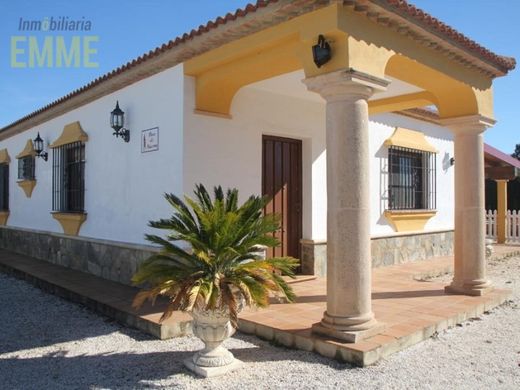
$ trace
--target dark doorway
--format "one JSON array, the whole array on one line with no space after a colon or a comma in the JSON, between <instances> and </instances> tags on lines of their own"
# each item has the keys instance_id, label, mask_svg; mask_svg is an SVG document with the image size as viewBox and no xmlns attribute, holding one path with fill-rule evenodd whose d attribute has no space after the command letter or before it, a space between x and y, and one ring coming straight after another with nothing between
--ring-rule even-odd
<instances>
[{"instance_id":1,"label":"dark doorway","mask_svg":"<svg viewBox=\"0 0 520 390\"><path fill-rule=\"evenodd\" d=\"M276 213L281 216L281 229L274 234L282 244L277 248L271 249L267 252L268 257L281 256L291 256L300 259L300 241L302 237L302 144L299 140L263 135L262 181L262 187L263 195L267 195L271 199L265 210L265 214Z\"/></svg>"}]
</instances>

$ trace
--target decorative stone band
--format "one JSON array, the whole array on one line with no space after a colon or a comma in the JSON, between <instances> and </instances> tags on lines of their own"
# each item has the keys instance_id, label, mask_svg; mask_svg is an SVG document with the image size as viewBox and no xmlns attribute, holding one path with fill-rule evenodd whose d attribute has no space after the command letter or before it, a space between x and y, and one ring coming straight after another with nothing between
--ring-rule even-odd
<instances>
[{"instance_id":1,"label":"decorative stone band","mask_svg":"<svg viewBox=\"0 0 520 390\"><path fill-rule=\"evenodd\" d=\"M453 255L454 241L454 234L453 230L444 230L442 231L414 232L394 233L388 236L372 237L371 242L371 248L372 266L373 268L417 261L436 257ZM319 276L326 276L327 268L327 240L315 240L305 239L301 241L301 265L303 274L313 274Z\"/></svg>"},{"instance_id":2,"label":"decorative stone band","mask_svg":"<svg viewBox=\"0 0 520 390\"><path fill-rule=\"evenodd\" d=\"M148 245L142 245L68 235L7 226L1 226L0 231L0 248L28 256L57 265L92 274L99 277L127 285L131 285L131 278L141 263L150 256L159 252L159 249Z\"/></svg>"}]
</instances>

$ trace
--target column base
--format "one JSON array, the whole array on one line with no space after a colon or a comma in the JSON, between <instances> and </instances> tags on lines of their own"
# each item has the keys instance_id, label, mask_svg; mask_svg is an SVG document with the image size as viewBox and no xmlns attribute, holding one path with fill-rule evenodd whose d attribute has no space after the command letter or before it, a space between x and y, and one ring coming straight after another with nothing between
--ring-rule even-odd
<instances>
[{"instance_id":1,"label":"column base","mask_svg":"<svg viewBox=\"0 0 520 390\"><path fill-rule=\"evenodd\" d=\"M449 294L460 294L472 296L482 296L494 290L494 288L490 281L486 281L484 282L480 282L477 284L470 284L466 283L461 285L457 284L451 284L445 287L445 292Z\"/></svg>"},{"instance_id":2,"label":"column base","mask_svg":"<svg viewBox=\"0 0 520 390\"><path fill-rule=\"evenodd\" d=\"M313 324L312 327L312 332L324 336L328 336L344 341L348 343L355 343L359 342L364 339L371 337L383 332L386 327L387 326L383 323L378 322L374 319L372 326L367 329L359 330L347 330L339 329L325 325L321 322Z\"/></svg>"}]
</instances>

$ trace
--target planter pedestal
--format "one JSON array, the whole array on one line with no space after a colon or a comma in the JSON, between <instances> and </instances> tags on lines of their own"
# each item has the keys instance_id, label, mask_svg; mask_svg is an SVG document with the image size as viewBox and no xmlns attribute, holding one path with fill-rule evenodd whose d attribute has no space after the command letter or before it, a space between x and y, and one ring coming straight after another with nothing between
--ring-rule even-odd
<instances>
[{"instance_id":1,"label":"planter pedestal","mask_svg":"<svg viewBox=\"0 0 520 390\"><path fill-rule=\"evenodd\" d=\"M244 364L239 360L235 359L232 353L222 346L223 341L233 335L235 331L229 320L229 311L224 309L220 310L204 310L194 309L192 313L193 319L193 333L204 342L205 346L202 350L198 351L194 356L185 360L184 364L188 369L201 376L206 377L212 377L219 376L240 368Z\"/></svg>"},{"instance_id":2,"label":"planter pedestal","mask_svg":"<svg viewBox=\"0 0 520 390\"><path fill-rule=\"evenodd\" d=\"M210 367L205 367L197 365L194 363L192 358L187 358L189 359L184 360L184 364L188 369L196 374L205 378L209 378L219 376L233 371L237 369L242 367L244 363L239 360L234 358L232 363L224 366Z\"/></svg>"}]
</instances>

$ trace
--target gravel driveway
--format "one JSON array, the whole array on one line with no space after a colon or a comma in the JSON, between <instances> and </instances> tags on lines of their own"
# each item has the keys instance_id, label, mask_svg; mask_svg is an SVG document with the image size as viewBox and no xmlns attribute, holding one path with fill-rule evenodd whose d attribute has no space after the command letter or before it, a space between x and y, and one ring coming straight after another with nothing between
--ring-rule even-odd
<instances>
[{"instance_id":1,"label":"gravel driveway","mask_svg":"<svg viewBox=\"0 0 520 390\"><path fill-rule=\"evenodd\" d=\"M195 388L230 389L346 388L359 389L466 389L487 388L520 389L520 310L517 305L520 300L520 257L490 263L490 273L497 286L514 289L513 299L478 320L470 321L395 355L369 368L356 368L309 353L276 347L255 337L239 334L225 343L239 359L247 363L244 369L224 377L212 379L199 379L186 372L181 361L203 345L197 339L190 337L162 341L154 339L134 330L122 327L83 308L42 292L24 282L0 274L0 321L2 325L0 336L0 389L117 389L140 388L160 389L169 388L184 389Z\"/></svg>"}]
</instances>

